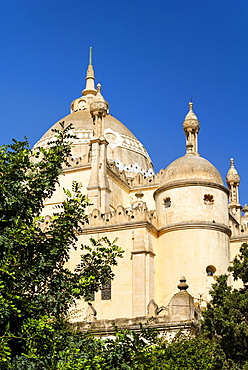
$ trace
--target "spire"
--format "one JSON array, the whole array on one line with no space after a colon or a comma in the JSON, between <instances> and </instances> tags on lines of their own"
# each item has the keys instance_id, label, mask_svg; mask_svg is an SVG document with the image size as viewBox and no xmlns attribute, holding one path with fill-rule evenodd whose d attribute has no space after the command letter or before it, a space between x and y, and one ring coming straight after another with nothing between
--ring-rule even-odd
<instances>
[{"instance_id":1,"label":"spire","mask_svg":"<svg viewBox=\"0 0 248 370\"><path fill-rule=\"evenodd\" d=\"M87 95L91 94L92 95L96 95L97 91L95 88L94 82L95 78L94 75L94 71L92 63L92 47L90 47L89 56L89 63L87 72L86 77L86 86L84 90L82 91L82 95Z\"/></svg>"},{"instance_id":2,"label":"spire","mask_svg":"<svg viewBox=\"0 0 248 370\"><path fill-rule=\"evenodd\" d=\"M90 47L89 56L89 65L92 65L92 47Z\"/></svg>"},{"instance_id":3,"label":"spire","mask_svg":"<svg viewBox=\"0 0 248 370\"><path fill-rule=\"evenodd\" d=\"M197 117L193 111L193 101L189 102L189 111L187 114L183 123L183 127L186 137L186 150L187 154L193 154L198 155L198 133L200 129L200 123Z\"/></svg>"}]
</instances>

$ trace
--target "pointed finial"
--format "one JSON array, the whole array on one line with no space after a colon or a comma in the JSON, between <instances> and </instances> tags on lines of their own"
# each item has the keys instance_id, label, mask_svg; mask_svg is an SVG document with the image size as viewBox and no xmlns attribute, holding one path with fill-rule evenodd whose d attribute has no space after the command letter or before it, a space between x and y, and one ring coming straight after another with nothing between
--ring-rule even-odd
<instances>
[{"instance_id":1,"label":"pointed finial","mask_svg":"<svg viewBox=\"0 0 248 370\"><path fill-rule=\"evenodd\" d=\"M86 96L87 95L96 95L97 91L95 88L94 82L95 78L94 75L94 71L92 63L92 47L90 47L89 56L89 63L86 75L86 86L84 90L82 91L82 95Z\"/></svg>"},{"instance_id":2,"label":"pointed finial","mask_svg":"<svg viewBox=\"0 0 248 370\"><path fill-rule=\"evenodd\" d=\"M89 65L92 65L92 47L90 47L89 54Z\"/></svg>"},{"instance_id":3,"label":"pointed finial","mask_svg":"<svg viewBox=\"0 0 248 370\"><path fill-rule=\"evenodd\" d=\"M191 102L189 102L189 109L192 113L193 109L193 104L192 99L191 97Z\"/></svg>"},{"instance_id":4,"label":"pointed finial","mask_svg":"<svg viewBox=\"0 0 248 370\"><path fill-rule=\"evenodd\" d=\"M100 93L101 91L101 84L99 82L97 85L97 92Z\"/></svg>"},{"instance_id":5,"label":"pointed finial","mask_svg":"<svg viewBox=\"0 0 248 370\"><path fill-rule=\"evenodd\" d=\"M234 167L234 159L232 158L230 158L230 166L233 167Z\"/></svg>"}]
</instances>

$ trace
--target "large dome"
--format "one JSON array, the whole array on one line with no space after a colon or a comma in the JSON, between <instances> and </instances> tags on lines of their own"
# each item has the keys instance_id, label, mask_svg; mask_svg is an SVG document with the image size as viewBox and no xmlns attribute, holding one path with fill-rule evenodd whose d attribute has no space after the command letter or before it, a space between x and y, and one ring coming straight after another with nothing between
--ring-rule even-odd
<instances>
[{"instance_id":1,"label":"large dome","mask_svg":"<svg viewBox=\"0 0 248 370\"><path fill-rule=\"evenodd\" d=\"M146 150L129 129L118 120L109 114L108 114L104 121L103 133L109 143L107 153L107 160L114 161L120 170L124 170L132 174L140 172L149 176L153 174L153 165L149 156ZM72 111L72 113L63 118L53 125L42 137L36 144L35 146L41 146L46 147L48 142L53 138L54 134L52 130L61 128L60 123L64 121L65 127L72 123L73 128L72 133L77 137L73 141L72 155L75 157L84 157L88 156L89 144L90 140L93 136L93 122L89 109Z\"/></svg>"},{"instance_id":2,"label":"large dome","mask_svg":"<svg viewBox=\"0 0 248 370\"><path fill-rule=\"evenodd\" d=\"M128 176L132 176L140 172L145 175L150 176L154 174L153 165L149 156L144 147L130 131L125 125L109 114L109 106L101 94L101 85L97 84L98 90L95 89L94 79L94 72L92 62L92 48L90 48L90 59L86 76L86 87L82 92L82 96L74 100L71 104L71 113L53 125L42 137L35 146L41 146L46 147L49 141L53 138L54 134L53 129L61 129L60 122L64 122L65 128L72 123L72 128L71 133L76 137L73 141L72 154L75 159L79 158L81 163L87 164L91 162L90 141L96 133L94 127L92 105L100 105L106 108L101 125L101 131L100 135L104 136L108 143L107 150L107 160L114 162L119 169L127 172Z\"/></svg>"},{"instance_id":3,"label":"large dome","mask_svg":"<svg viewBox=\"0 0 248 370\"><path fill-rule=\"evenodd\" d=\"M221 176L218 170L207 160L203 158L198 155L191 154L187 154L182 157L178 158L167 167L162 174L160 181L160 186L166 186L166 185L185 182L185 183L194 181L203 182L209 182L221 185L223 185L223 181Z\"/></svg>"}]
</instances>

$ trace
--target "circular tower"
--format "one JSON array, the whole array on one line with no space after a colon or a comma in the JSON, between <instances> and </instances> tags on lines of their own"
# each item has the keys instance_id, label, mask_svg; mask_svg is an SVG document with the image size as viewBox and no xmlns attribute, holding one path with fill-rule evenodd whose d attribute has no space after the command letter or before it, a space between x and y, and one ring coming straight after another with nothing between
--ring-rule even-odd
<instances>
[{"instance_id":1,"label":"circular tower","mask_svg":"<svg viewBox=\"0 0 248 370\"><path fill-rule=\"evenodd\" d=\"M154 194L156 205L159 233L158 248L156 254L157 287L157 300L165 304L168 300L175 287L180 276L185 274L190 287L190 293L196 298L203 294L203 298L208 299L208 291L214 281L214 275L226 273L230 259L229 246L230 230L228 226L228 190L224 185L220 173L211 163L198 154L197 138L200 126L197 118L193 111L193 104L189 102L189 111L185 118L183 125L186 137L186 154L169 165L161 175L159 187Z\"/></svg>"}]
</instances>

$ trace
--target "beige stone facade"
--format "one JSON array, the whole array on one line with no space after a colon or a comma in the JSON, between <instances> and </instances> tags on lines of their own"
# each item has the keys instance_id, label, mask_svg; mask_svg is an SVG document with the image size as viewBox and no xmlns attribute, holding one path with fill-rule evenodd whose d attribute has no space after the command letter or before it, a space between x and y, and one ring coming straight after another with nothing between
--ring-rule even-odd
<instances>
[{"instance_id":1,"label":"beige stone facade","mask_svg":"<svg viewBox=\"0 0 248 370\"><path fill-rule=\"evenodd\" d=\"M107 236L111 241L118 237L118 243L125 251L124 257L114 269L115 277L111 285L111 299L102 299L101 292L96 292L92 310L83 302L79 302L72 314L72 321L77 322L91 321L98 322L107 330L103 323L111 322L116 319L132 326L140 318L155 316L159 326L168 326L168 322L181 322L194 320L194 308L199 300L203 306L209 298L209 290L217 274L226 273L231 260L238 252L240 245L248 240L248 205L243 208L244 216L238 197L239 176L234 166L233 159L227 177L227 187L225 186L218 170L198 153L198 138L200 124L193 110L193 104L189 103L189 111L185 118L183 127L186 137L186 154L172 163L165 169L155 174L151 160L145 148L126 126L110 115L108 104L102 96L100 83L95 89L93 65L89 64L86 79L86 85L81 97L71 102L71 113L57 123L40 139L36 145L45 147L53 136L52 129L59 128L59 122L64 121L66 126L72 122L74 138L70 167L65 168L60 180L60 186L46 205L44 213L48 220L54 211L54 206L63 200L63 188L71 188L72 180L83 183L83 192L87 194L92 204L88 209L89 223L83 226L83 231L79 238L79 244L88 244L89 238ZM182 275L186 275L189 295L186 291L178 293L178 281ZM68 265L72 270L79 261L79 251L72 250ZM172 296L175 302L187 302L188 314L172 305Z\"/></svg>"}]
</instances>

